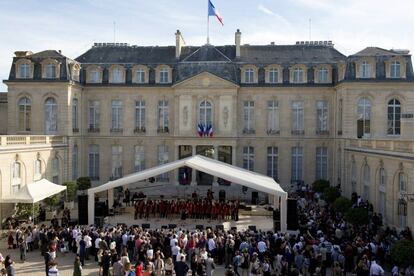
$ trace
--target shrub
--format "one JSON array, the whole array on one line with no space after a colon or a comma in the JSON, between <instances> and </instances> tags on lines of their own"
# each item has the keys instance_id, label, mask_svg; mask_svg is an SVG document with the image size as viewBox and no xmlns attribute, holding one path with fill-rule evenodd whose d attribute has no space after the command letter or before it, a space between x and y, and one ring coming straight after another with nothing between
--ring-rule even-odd
<instances>
[{"instance_id":1,"label":"shrub","mask_svg":"<svg viewBox=\"0 0 414 276\"><path fill-rule=\"evenodd\" d=\"M352 207L352 201L347 198L341 196L336 199L334 203L334 208L336 212L345 213Z\"/></svg>"},{"instance_id":2,"label":"shrub","mask_svg":"<svg viewBox=\"0 0 414 276\"><path fill-rule=\"evenodd\" d=\"M330 186L330 182L326 180L320 179L313 182L312 186L314 191L320 193L321 193L327 188Z\"/></svg>"},{"instance_id":3,"label":"shrub","mask_svg":"<svg viewBox=\"0 0 414 276\"><path fill-rule=\"evenodd\" d=\"M66 192L66 200L69 201L73 201L75 198L77 194L78 185L77 182L73 181L68 181L70 182L66 182L62 184L67 187Z\"/></svg>"},{"instance_id":4,"label":"shrub","mask_svg":"<svg viewBox=\"0 0 414 276\"><path fill-rule=\"evenodd\" d=\"M16 207L16 214L15 212L16 219L21 220L25 220L34 215L35 219L39 214L40 210L40 206L39 203L32 204L30 203L18 203Z\"/></svg>"},{"instance_id":5,"label":"shrub","mask_svg":"<svg viewBox=\"0 0 414 276\"><path fill-rule=\"evenodd\" d=\"M328 202L331 203L335 202L336 199L340 196L340 192L338 188L336 187L328 187L324 189L323 194L324 199Z\"/></svg>"},{"instance_id":6,"label":"shrub","mask_svg":"<svg viewBox=\"0 0 414 276\"><path fill-rule=\"evenodd\" d=\"M414 266L414 241L406 240L399 240L391 249L391 257L394 262L403 267Z\"/></svg>"},{"instance_id":7,"label":"shrub","mask_svg":"<svg viewBox=\"0 0 414 276\"><path fill-rule=\"evenodd\" d=\"M59 193L45 199L45 203L50 207L54 207L58 205L59 205L61 197L61 194Z\"/></svg>"},{"instance_id":8,"label":"shrub","mask_svg":"<svg viewBox=\"0 0 414 276\"><path fill-rule=\"evenodd\" d=\"M365 225L369 223L369 221L368 210L364 208L352 208L348 210L345 215L345 219L350 223L356 225Z\"/></svg>"},{"instance_id":9,"label":"shrub","mask_svg":"<svg viewBox=\"0 0 414 276\"><path fill-rule=\"evenodd\" d=\"M78 190L86 190L90 188L91 186L91 181L90 177L81 177L77 179Z\"/></svg>"}]
</instances>

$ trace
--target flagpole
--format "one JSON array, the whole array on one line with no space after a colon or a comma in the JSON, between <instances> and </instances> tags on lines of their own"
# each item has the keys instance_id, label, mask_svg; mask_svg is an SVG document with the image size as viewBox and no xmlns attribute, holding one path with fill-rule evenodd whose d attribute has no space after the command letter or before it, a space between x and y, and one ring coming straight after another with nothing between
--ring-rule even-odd
<instances>
[{"instance_id":1,"label":"flagpole","mask_svg":"<svg viewBox=\"0 0 414 276\"><path fill-rule=\"evenodd\" d=\"M209 4L209 0L207 0L208 5L207 14L207 44L209 44L209 6L210 8Z\"/></svg>"}]
</instances>

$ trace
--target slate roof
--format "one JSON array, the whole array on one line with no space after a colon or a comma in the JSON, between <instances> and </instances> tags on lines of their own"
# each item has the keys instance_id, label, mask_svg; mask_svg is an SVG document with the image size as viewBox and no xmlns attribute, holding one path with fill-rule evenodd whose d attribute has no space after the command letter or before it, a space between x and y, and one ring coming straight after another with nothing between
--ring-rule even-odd
<instances>
[{"instance_id":1,"label":"slate roof","mask_svg":"<svg viewBox=\"0 0 414 276\"><path fill-rule=\"evenodd\" d=\"M196 62L192 63L181 63L177 64L176 69L176 73L174 77L174 82L179 82L199 74L203 72L208 72L219 77L229 81L237 84L239 79L237 67L232 63L203 62Z\"/></svg>"},{"instance_id":2,"label":"slate roof","mask_svg":"<svg viewBox=\"0 0 414 276\"><path fill-rule=\"evenodd\" d=\"M383 49L384 48L374 47L366 47L366 48L350 56L355 56L359 57L366 56L390 56L403 55L405 54L396 51Z\"/></svg>"},{"instance_id":3,"label":"slate roof","mask_svg":"<svg viewBox=\"0 0 414 276\"><path fill-rule=\"evenodd\" d=\"M34 58L44 59L47 58L57 59L62 58L67 58L56 50L46 50L44 51L40 51L42 52L35 53L27 57Z\"/></svg>"}]
</instances>

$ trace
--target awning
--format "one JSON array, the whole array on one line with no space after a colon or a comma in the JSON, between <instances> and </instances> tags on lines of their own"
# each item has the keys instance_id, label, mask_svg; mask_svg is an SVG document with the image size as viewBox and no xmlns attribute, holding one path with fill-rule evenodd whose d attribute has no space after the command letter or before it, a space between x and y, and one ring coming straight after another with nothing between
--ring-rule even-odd
<instances>
[{"instance_id":1,"label":"awning","mask_svg":"<svg viewBox=\"0 0 414 276\"><path fill-rule=\"evenodd\" d=\"M32 204L54 195L66 190L66 186L55 184L51 182L46 179L41 179L41 180L28 184L24 186L15 194L0 199L0 203L30 203Z\"/></svg>"}]
</instances>

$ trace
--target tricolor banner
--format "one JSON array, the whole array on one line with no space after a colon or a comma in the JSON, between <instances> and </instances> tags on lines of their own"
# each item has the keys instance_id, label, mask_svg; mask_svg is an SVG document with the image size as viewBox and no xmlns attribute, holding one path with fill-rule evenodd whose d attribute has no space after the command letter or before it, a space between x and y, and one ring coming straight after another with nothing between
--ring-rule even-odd
<instances>
[{"instance_id":1,"label":"tricolor banner","mask_svg":"<svg viewBox=\"0 0 414 276\"><path fill-rule=\"evenodd\" d=\"M208 16L216 16L218 20L222 25L223 26L224 26L222 17L221 16L219 12L212 3L211 0L207 0L209 1L208 10Z\"/></svg>"}]
</instances>

